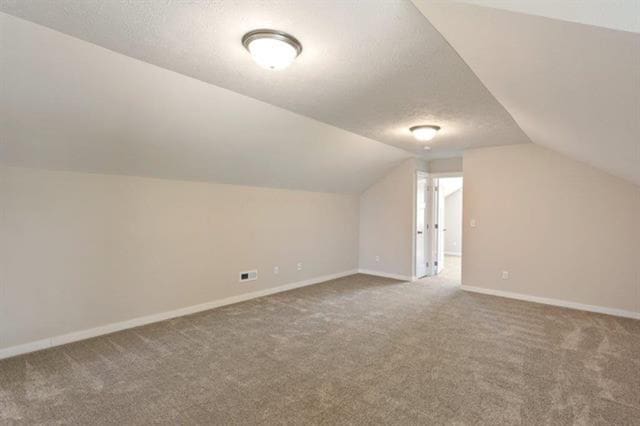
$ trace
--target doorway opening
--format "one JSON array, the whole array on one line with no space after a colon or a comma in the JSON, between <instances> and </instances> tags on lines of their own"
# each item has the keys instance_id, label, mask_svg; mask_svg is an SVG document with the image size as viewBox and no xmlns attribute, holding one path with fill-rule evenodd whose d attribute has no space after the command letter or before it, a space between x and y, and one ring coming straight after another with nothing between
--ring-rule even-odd
<instances>
[{"instance_id":1,"label":"doorway opening","mask_svg":"<svg viewBox=\"0 0 640 426\"><path fill-rule=\"evenodd\" d=\"M430 175L419 171L416 177L415 244L415 277L420 278L430 276L437 276L453 284L461 284L462 236L462 201L463 179L461 175Z\"/></svg>"},{"instance_id":2,"label":"doorway opening","mask_svg":"<svg viewBox=\"0 0 640 426\"><path fill-rule=\"evenodd\" d=\"M437 241L437 262L436 273L444 279L460 284L461 280L462 242L462 211L463 189L463 179L460 175L455 177L446 177L434 178L434 185L437 193L436 200L437 204L434 235Z\"/></svg>"}]
</instances>

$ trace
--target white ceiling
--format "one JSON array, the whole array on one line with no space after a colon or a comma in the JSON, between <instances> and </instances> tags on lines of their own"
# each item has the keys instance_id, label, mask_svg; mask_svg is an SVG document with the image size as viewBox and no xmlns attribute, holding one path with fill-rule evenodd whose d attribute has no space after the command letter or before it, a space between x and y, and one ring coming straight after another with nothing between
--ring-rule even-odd
<instances>
[{"instance_id":1,"label":"white ceiling","mask_svg":"<svg viewBox=\"0 0 640 426\"><path fill-rule=\"evenodd\" d=\"M420 157L435 158L458 155L463 148L529 142L527 137L446 41L408 0L370 0L365 3L357 0L192 1L0 0L0 10L138 59L269 103L376 140L405 149ZM292 33L302 42L305 51L288 70L271 73L255 65L240 43L241 35L250 30L263 27L279 29ZM442 126L441 132L432 142L433 149L427 153L412 137L408 130L411 125L429 123Z\"/></svg>"},{"instance_id":2,"label":"white ceiling","mask_svg":"<svg viewBox=\"0 0 640 426\"><path fill-rule=\"evenodd\" d=\"M564 21L463 3L413 0L416 5L460 54L496 98L502 103L533 142L558 151L640 185L640 34L628 31L618 31L597 26L568 22L586 20L580 17L573 19L561 8ZM640 16L640 1L607 1L608 8L621 7L623 11L638 20ZM527 10L520 6L527 1L500 2L487 0L480 2ZM621 12L602 14L602 26L611 26L612 16L621 16ZM594 10L596 2L585 0L585 10ZM599 19L592 13L589 18L593 24Z\"/></svg>"},{"instance_id":3,"label":"white ceiling","mask_svg":"<svg viewBox=\"0 0 640 426\"><path fill-rule=\"evenodd\" d=\"M640 32L640 2L636 0L575 0L571 1L545 0L454 0L460 2L480 6L491 7L516 12L540 16L577 23L598 26L618 30L636 32Z\"/></svg>"},{"instance_id":4,"label":"white ceiling","mask_svg":"<svg viewBox=\"0 0 640 426\"><path fill-rule=\"evenodd\" d=\"M0 164L30 167L210 181L319 191L359 193L387 173L389 169L410 157L407 152L233 92L110 51L35 24L0 13Z\"/></svg>"}]
</instances>

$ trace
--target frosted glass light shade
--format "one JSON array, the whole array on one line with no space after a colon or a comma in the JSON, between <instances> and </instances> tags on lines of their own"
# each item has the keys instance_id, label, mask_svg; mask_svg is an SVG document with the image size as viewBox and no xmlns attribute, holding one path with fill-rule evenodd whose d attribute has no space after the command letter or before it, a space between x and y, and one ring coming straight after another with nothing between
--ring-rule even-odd
<instances>
[{"instance_id":1,"label":"frosted glass light shade","mask_svg":"<svg viewBox=\"0 0 640 426\"><path fill-rule=\"evenodd\" d=\"M423 125L419 126L414 126L410 128L410 130L416 140L421 141L429 141L433 139L436 135L440 128L439 126L427 125Z\"/></svg>"},{"instance_id":2,"label":"frosted glass light shade","mask_svg":"<svg viewBox=\"0 0 640 426\"><path fill-rule=\"evenodd\" d=\"M288 67L302 51L302 46L294 37L282 32L273 30L256 30L248 33L244 36L242 41L244 46L250 53L254 61L261 67L272 70L281 70Z\"/></svg>"}]
</instances>

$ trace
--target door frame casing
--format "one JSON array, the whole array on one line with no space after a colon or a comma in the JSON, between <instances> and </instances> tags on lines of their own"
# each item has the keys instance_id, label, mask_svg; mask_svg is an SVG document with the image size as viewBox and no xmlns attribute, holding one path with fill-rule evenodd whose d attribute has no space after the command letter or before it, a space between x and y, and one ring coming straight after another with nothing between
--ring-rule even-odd
<instances>
[{"instance_id":1,"label":"door frame casing","mask_svg":"<svg viewBox=\"0 0 640 426\"><path fill-rule=\"evenodd\" d=\"M416 263L417 245L416 232L417 220L416 216L417 212L417 182L419 177L426 177L428 187L432 187L434 179L453 177L462 177L464 180L464 175L462 171L458 172L448 172L430 173L425 171L417 170L415 172L412 187L413 185L412 240L412 280L419 279L416 275ZM427 222L429 226L429 230L426 234L425 240L428 247L427 255L430 260L429 272L426 276L434 276L433 272L435 268L433 261L433 257L434 253L432 247L432 243L436 241L433 237L435 221L436 219L434 209L433 197L433 192L428 191L427 206ZM461 221L464 223L464 214Z\"/></svg>"},{"instance_id":2,"label":"door frame casing","mask_svg":"<svg viewBox=\"0 0 640 426\"><path fill-rule=\"evenodd\" d=\"M417 221L418 199L417 194L418 184L418 180L422 178L426 179L427 186L430 185L431 178L429 173L424 171L416 170L413 181L413 210L412 217L413 215L412 226L412 281L423 277L417 277L417 254L418 250L416 233L417 229ZM426 243L429 238L429 233L424 231L424 239ZM427 203L427 209L430 204L425 194L425 203ZM425 224L428 224L428 215L425 216ZM425 253L426 258L430 255L427 251ZM430 276L428 268L426 276Z\"/></svg>"}]
</instances>

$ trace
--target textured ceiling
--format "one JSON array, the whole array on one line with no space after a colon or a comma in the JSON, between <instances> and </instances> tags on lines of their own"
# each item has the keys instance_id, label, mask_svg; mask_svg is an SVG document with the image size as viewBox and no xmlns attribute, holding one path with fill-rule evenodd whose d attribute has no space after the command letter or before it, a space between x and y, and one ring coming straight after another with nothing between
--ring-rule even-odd
<instances>
[{"instance_id":1,"label":"textured ceiling","mask_svg":"<svg viewBox=\"0 0 640 426\"><path fill-rule=\"evenodd\" d=\"M0 12L0 164L41 168L197 180L320 191L359 193L387 173L389 169L410 157L407 152L248 97L128 57Z\"/></svg>"},{"instance_id":2,"label":"textured ceiling","mask_svg":"<svg viewBox=\"0 0 640 426\"><path fill-rule=\"evenodd\" d=\"M640 185L640 34L569 22L542 17L461 3L414 0L417 6L460 54L491 92L506 108L533 142L558 151ZM620 7L637 19L640 15L640 2L634 0L607 3L609 8ZM586 1L585 10L591 10L587 5L601 2ZM604 19L605 24L610 25L611 19ZM487 0L482 3L497 3Z\"/></svg>"},{"instance_id":3,"label":"textured ceiling","mask_svg":"<svg viewBox=\"0 0 640 426\"><path fill-rule=\"evenodd\" d=\"M461 3L489 7L527 14L541 16L554 19L597 26L618 30L636 32L640 32L640 2L636 0L581 0L577 1L541 0L452 0Z\"/></svg>"},{"instance_id":4,"label":"textured ceiling","mask_svg":"<svg viewBox=\"0 0 640 426\"><path fill-rule=\"evenodd\" d=\"M458 153L463 148L529 142L512 118L487 90L457 54L410 1L371 0L365 3L356 0L220 1L202 1L0 0L0 10L138 59L241 93L376 140L402 148L420 156L443 157ZM288 70L271 73L255 65L240 43L241 35L250 30L263 27L279 29L292 33L302 42L305 51ZM433 150L427 152L409 135L408 126L429 122L443 127L440 133L430 144Z\"/></svg>"}]
</instances>

